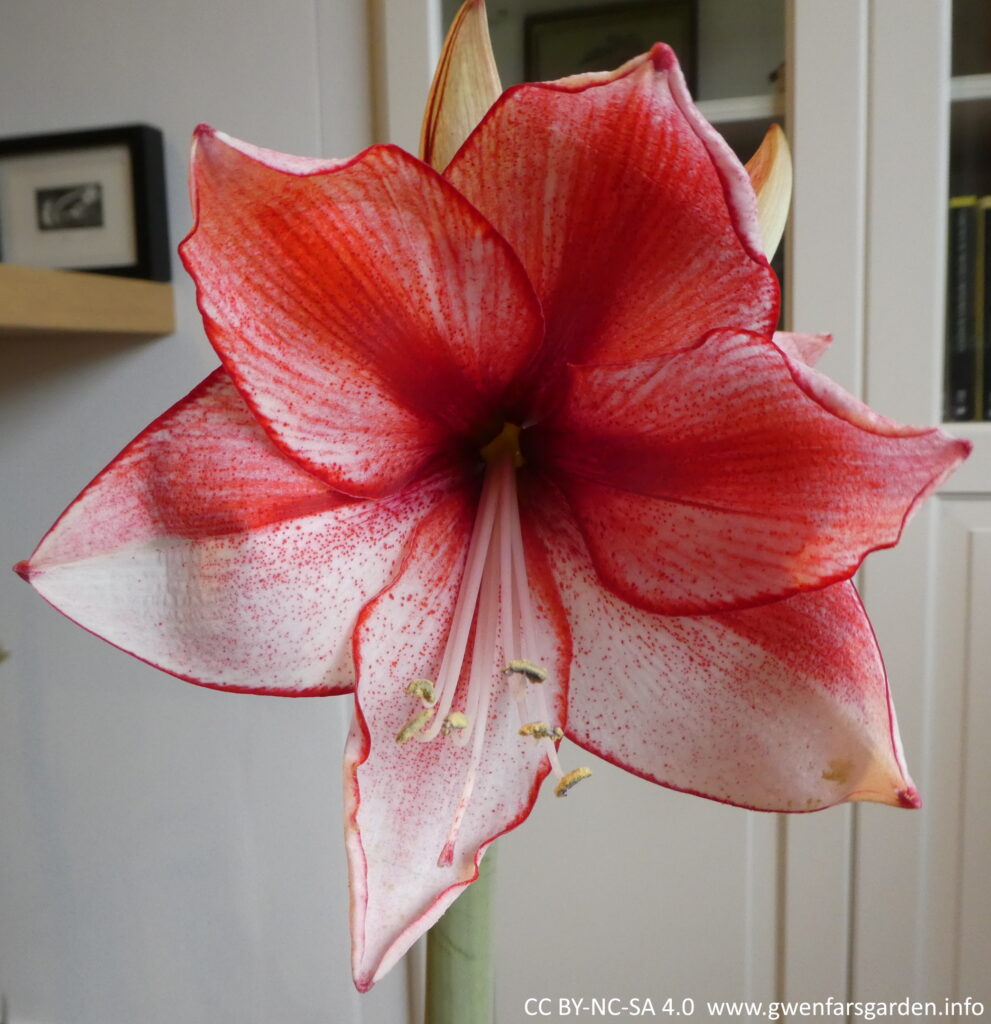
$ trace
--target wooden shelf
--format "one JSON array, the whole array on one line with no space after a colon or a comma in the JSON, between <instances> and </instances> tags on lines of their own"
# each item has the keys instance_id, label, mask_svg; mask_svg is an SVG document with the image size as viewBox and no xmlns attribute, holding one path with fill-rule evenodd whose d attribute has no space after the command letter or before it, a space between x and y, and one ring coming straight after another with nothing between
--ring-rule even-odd
<instances>
[{"instance_id":1,"label":"wooden shelf","mask_svg":"<svg viewBox=\"0 0 991 1024\"><path fill-rule=\"evenodd\" d=\"M28 333L61 334L123 334L159 336L171 333L175 327L172 285L164 283L98 274L42 269L0 263L0 333L7 335Z\"/></svg>"}]
</instances>

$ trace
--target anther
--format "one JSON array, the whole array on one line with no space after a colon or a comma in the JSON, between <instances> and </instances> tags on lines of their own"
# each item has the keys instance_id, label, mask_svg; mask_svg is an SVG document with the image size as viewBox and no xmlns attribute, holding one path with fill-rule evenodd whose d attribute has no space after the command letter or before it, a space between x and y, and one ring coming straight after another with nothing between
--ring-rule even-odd
<instances>
[{"instance_id":1,"label":"anther","mask_svg":"<svg viewBox=\"0 0 991 1024\"><path fill-rule=\"evenodd\" d=\"M430 705L434 704L436 700L436 695L434 685L431 680L424 678L417 678L412 680L406 688L406 693L411 696L415 696L420 698Z\"/></svg>"},{"instance_id":2,"label":"anther","mask_svg":"<svg viewBox=\"0 0 991 1024\"><path fill-rule=\"evenodd\" d=\"M397 744L403 744L419 733L434 715L433 707L424 709L410 719L404 727L399 732L396 737Z\"/></svg>"},{"instance_id":3,"label":"anther","mask_svg":"<svg viewBox=\"0 0 991 1024\"><path fill-rule=\"evenodd\" d=\"M441 733L445 736L449 736L452 732L464 730L468 724L468 719L462 712L452 712L446 716L441 728Z\"/></svg>"},{"instance_id":4,"label":"anther","mask_svg":"<svg viewBox=\"0 0 991 1024\"><path fill-rule=\"evenodd\" d=\"M562 739L564 735L563 730L559 727L552 728L545 722L537 722L527 723L521 726L518 733L523 736L528 736L539 739L546 738L555 741Z\"/></svg>"},{"instance_id":5,"label":"anther","mask_svg":"<svg viewBox=\"0 0 991 1024\"><path fill-rule=\"evenodd\" d=\"M540 667L525 659L517 659L509 662L503 670L504 675L511 675L517 673L522 675L532 682L539 683L543 683L548 677L548 673L544 668Z\"/></svg>"},{"instance_id":6,"label":"anther","mask_svg":"<svg viewBox=\"0 0 991 1024\"><path fill-rule=\"evenodd\" d=\"M582 780L591 776L592 772L588 767L580 767L568 773L562 777L555 788L555 795L559 797L564 797L572 787Z\"/></svg>"}]
</instances>

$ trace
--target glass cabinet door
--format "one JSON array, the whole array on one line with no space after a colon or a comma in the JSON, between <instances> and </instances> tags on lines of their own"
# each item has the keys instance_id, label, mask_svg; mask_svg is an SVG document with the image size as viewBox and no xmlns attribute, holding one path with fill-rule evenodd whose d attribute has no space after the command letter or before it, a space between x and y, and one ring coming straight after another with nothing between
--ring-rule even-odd
<instances>
[{"instance_id":1,"label":"glass cabinet door","mask_svg":"<svg viewBox=\"0 0 991 1024\"><path fill-rule=\"evenodd\" d=\"M943 417L946 422L991 421L991 261L989 257L991 210L991 5L985 0L955 0L953 5L951 105L950 124L946 331Z\"/></svg>"},{"instance_id":2,"label":"glass cabinet door","mask_svg":"<svg viewBox=\"0 0 991 1024\"><path fill-rule=\"evenodd\" d=\"M752 154L772 120L784 117L785 0L687 0L660 0L654 3L631 3L625 0L489 0L488 13L493 46L504 88L522 81L548 80L589 71L610 70L662 40L675 48L693 94L704 114L720 130L744 161ZM450 24L460 4L459 0L443 0L443 24Z\"/></svg>"}]
</instances>

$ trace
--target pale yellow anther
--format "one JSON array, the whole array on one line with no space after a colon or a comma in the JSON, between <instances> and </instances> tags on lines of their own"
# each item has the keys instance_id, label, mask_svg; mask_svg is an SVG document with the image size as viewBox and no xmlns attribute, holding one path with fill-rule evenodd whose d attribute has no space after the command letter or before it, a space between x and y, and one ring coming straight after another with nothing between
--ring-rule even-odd
<instances>
[{"instance_id":1,"label":"pale yellow anther","mask_svg":"<svg viewBox=\"0 0 991 1024\"><path fill-rule=\"evenodd\" d=\"M552 728L545 722L530 722L521 726L519 730L519 735L528 736L539 739L546 738L556 741L562 739L564 735L563 730L559 727Z\"/></svg>"},{"instance_id":2,"label":"pale yellow anther","mask_svg":"<svg viewBox=\"0 0 991 1024\"><path fill-rule=\"evenodd\" d=\"M592 772L588 767L581 767L570 772L562 777L555 788L555 795L559 797L564 797L572 787L582 780L591 776Z\"/></svg>"},{"instance_id":3,"label":"pale yellow anther","mask_svg":"<svg viewBox=\"0 0 991 1024\"><path fill-rule=\"evenodd\" d=\"M399 732L396 737L396 742L402 744L417 735L431 719L435 713L433 708L425 708L410 719L407 723Z\"/></svg>"},{"instance_id":4,"label":"pale yellow anther","mask_svg":"<svg viewBox=\"0 0 991 1024\"><path fill-rule=\"evenodd\" d=\"M543 668L525 659L512 660L503 670L503 674L510 675L516 673L521 674L532 682L543 683L548 677L547 671Z\"/></svg>"},{"instance_id":5,"label":"pale yellow anther","mask_svg":"<svg viewBox=\"0 0 991 1024\"><path fill-rule=\"evenodd\" d=\"M431 680L424 678L416 678L411 681L406 689L406 693L411 696L415 696L420 698L429 704L434 704L436 700L436 695L434 685Z\"/></svg>"},{"instance_id":6,"label":"pale yellow anther","mask_svg":"<svg viewBox=\"0 0 991 1024\"><path fill-rule=\"evenodd\" d=\"M468 725L468 719L462 712L451 712L445 719L441 727L441 733L446 736L450 735L452 732L464 730Z\"/></svg>"}]
</instances>

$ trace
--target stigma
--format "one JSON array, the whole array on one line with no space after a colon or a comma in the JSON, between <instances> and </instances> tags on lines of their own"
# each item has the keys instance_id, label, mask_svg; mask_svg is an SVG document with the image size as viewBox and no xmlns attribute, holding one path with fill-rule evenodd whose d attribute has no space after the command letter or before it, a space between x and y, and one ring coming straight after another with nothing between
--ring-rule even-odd
<instances>
[{"instance_id":1,"label":"stigma","mask_svg":"<svg viewBox=\"0 0 991 1024\"><path fill-rule=\"evenodd\" d=\"M558 779L555 791L560 797L592 772L586 767L566 773L561 767L557 748L564 735L563 723L553 720L548 692L549 670L538 662L538 620L529 585L517 489L517 470L523 465L519 426L507 422L498 436L480 450L485 472L470 542L444 648L435 677L414 678L405 688L406 698L414 698L420 705L395 737L397 742L447 743L467 750L462 762L464 774L460 794L451 807L451 824L437 861L439 867L452 865L460 831L485 754L492 705L508 697L518 721L504 725L519 735L520 758L533 758L534 743L546 766Z\"/></svg>"}]
</instances>

